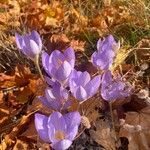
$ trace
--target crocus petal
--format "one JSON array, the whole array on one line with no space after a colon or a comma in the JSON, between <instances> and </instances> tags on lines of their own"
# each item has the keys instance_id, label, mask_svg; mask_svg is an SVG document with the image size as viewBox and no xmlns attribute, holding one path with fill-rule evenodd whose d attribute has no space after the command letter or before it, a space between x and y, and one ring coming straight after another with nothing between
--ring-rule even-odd
<instances>
[{"instance_id":1,"label":"crocus petal","mask_svg":"<svg viewBox=\"0 0 150 150\"><path fill-rule=\"evenodd\" d=\"M84 86L89 82L91 78L90 75L87 71L86 71L82 73L78 79L79 81L78 80L79 85Z\"/></svg>"},{"instance_id":2,"label":"crocus petal","mask_svg":"<svg viewBox=\"0 0 150 150\"><path fill-rule=\"evenodd\" d=\"M112 56L109 56L110 53L110 55L115 53L113 51L107 52L103 51L105 52L99 53L95 52L94 54L93 52L91 59L94 66L99 68L103 70L107 70L112 64L113 63L113 59Z\"/></svg>"},{"instance_id":3,"label":"crocus petal","mask_svg":"<svg viewBox=\"0 0 150 150\"><path fill-rule=\"evenodd\" d=\"M72 141L65 139L58 142L54 143L52 143L52 148L54 148L56 150L66 150L71 146L72 142Z\"/></svg>"},{"instance_id":4,"label":"crocus petal","mask_svg":"<svg viewBox=\"0 0 150 150\"><path fill-rule=\"evenodd\" d=\"M45 90L45 95L47 99L56 99L52 91L52 89L48 88Z\"/></svg>"},{"instance_id":5,"label":"crocus petal","mask_svg":"<svg viewBox=\"0 0 150 150\"><path fill-rule=\"evenodd\" d=\"M95 62L96 65L94 65L102 70L106 70L110 68L112 64L112 61L114 60L110 59L108 61L108 58L104 57L100 58L98 58Z\"/></svg>"},{"instance_id":6,"label":"crocus petal","mask_svg":"<svg viewBox=\"0 0 150 150\"><path fill-rule=\"evenodd\" d=\"M43 52L42 55L42 64L46 72L48 73L49 59L49 55L45 52Z\"/></svg>"},{"instance_id":7,"label":"crocus petal","mask_svg":"<svg viewBox=\"0 0 150 150\"><path fill-rule=\"evenodd\" d=\"M63 88L62 86L61 88L61 84L57 82L55 82L55 83L52 87L52 89L53 95L59 99L63 98L61 96L61 95Z\"/></svg>"},{"instance_id":8,"label":"crocus petal","mask_svg":"<svg viewBox=\"0 0 150 150\"><path fill-rule=\"evenodd\" d=\"M68 77L69 77L70 74L72 70L72 68L68 62L66 61L63 62L63 63L56 72L55 76L58 81L63 81Z\"/></svg>"},{"instance_id":9,"label":"crocus petal","mask_svg":"<svg viewBox=\"0 0 150 150\"><path fill-rule=\"evenodd\" d=\"M48 75L50 75L49 72L48 68L49 70L49 55L45 52L41 54L43 55L41 56L42 58L42 65L45 71Z\"/></svg>"},{"instance_id":10,"label":"crocus petal","mask_svg":"<svg viewBox=\"0 0 150 150\"><path fill-rule=\"evenodd\" d=\"M47 125L48 119L49 118L44 115L42 115L38 113L36 113L35 116L35 126L38 133L41 139L46 142L50 142L49 138Z\"/></svg>"},{"instance_id":11,"label":"crocus petal","mask_svg":"<svg viewBox=\"0 0 150 150\"><path fill-rule=\"evenodd\" d=\"M91 57L91 60L94 66L96 64L96 60L97 52L94 52Z\"/></svg>"},{"instance_id":12,"label":"crocus petal","mask_svg":"<svg viewBox=\"0 0 150 150\"><path fill-rule=\"evenodd\" d=\"M77 84L74 80L69 80L69 86L72 93L75 91L78 86L78 82Z\"/></svg>"},{"instance_id":13,"label":"crocus petal","mask_svg":"<svg viewBox=\"0 0 150 150\"><path fill-rule=\"evenodd\" d=\"M24 51L28 57L32 58L33 59L35 58L36 54L33 53L32 50L35 52L35 49L34 46L36 43L33 44L33 42L30 42L31 39L30 39L30 36L29 35L24 35L23 38L25 44L24 47L22 48L22 51ZM37 45L35 47L38 48L36 47ZM33 40L32 41L33 41ZM33 45L32 44L33 44ZM31 47L32 47L32 48ZM32 48L33 48L33 49ZM33 49L34 49L34 50Z\"/></svg>"},{"instance_id":14,"label":"crocus petal","mask_svg":"<svg viewBox=\"0 0 150 150\"><path fill-rule=\"evenodd\" d=\"M38 96L39 100L41 101L43 105L52 109L56 110L60 110L61 106L61 103L59 101L52 99L48 99L42 96Z\"/></svg>"},{"instance_id":15,"label":"crocus petal","mask_svg":"<svg viewBox=\"0 0 150 150\"><path fill-rule=\"evenodd\" d=\"M34 30L31 32L31 36L34 41L35 41L41 51L42 47L42 41L38 32Z\"/></svg>"},{"instance_id":16,"label":"crocus petal","mask_svg":"<svg viewBox=\"0 0 150 150\"><path fill-rule=\"evenodd\" d=\"M75 62L75 55L74 50L70 47L66 49L64 53L65 59L69 62L72 67L73 68L74 68Z\"/></svg>"},{"instance_id":17,"label":"crocus petal","mask_svg":"<svg viewBox=\"0 0 150 150\"><path fill-rule=\"evenodd\" d=\"M116 44L116 42L113 36L112 35L108 35L103 41L102 45L101 46L101 50L104 51L111 51L109 50L113 51L112 47L113 48L112 46L115 44Z\"/></svg>"},{"instance_id":18,"label":"crocus petal","mask_svg":"<svg viewBox=\"0 0 150 150\"><path fill-rule=\"evenodd\" d=\"M23 41L22 36L21 36L17 33L15 33L15 35L16 43L19 49L22 49L23 45L22 47L23 44Z\"/></svg>"},{"instance_id":19,"label":"crocus petal","mask_svg":"<svg viewBox=\"0 0 150 150\"><path fill-rule=\"evenodd\" d=\"M55 112L51 114L48 119L48 128L51 124L55 127L55 131L56 130L64 131L65 132L67 127L64 119L61 113L57 112Z\"/></svg>"},{"instance_id":20,"label":"crocus petal","mask_svg":"<svg viewBox=\"0 0 150 150\"><path fill-rule=\"evenodd\" d=\"M48 107L52 107L51 106L45 97L41 96L38 96L38 98L42 103L44 105Z\"/></svg>"},{"instance_id":21,"label":"crocus petal","mask_svg":"<svg viewBox=\"0 0 150 150\"><path fill-rule=\"evenodd\" d=\"M106 71L102 76L102 80L103 86L105 84L106 85L110 84L112 81L112 76L111 71L107 70L109 71Z\"/></svg>"},{"instance_id":22,"label":"crocus petal","mask_svg":"<svg viewBox=\"0 0 150 150\"><path fill-rule=\"evenodd\" d=\"M78 71L74 69L71 74L70 79L72 79L79 78L82 73L81 71Z\"/></svg>"},{"instance_id":23,"label":"crocus petal","mask_svg":"<svg viewBox=\"0 0 150 150\"><path fill-rule=\"evenodd\" d=\"M49 63L48 70L48 75L54 80L56 80L56 76L55 78L56 75L55 75L57 71L57 67L56 69L55 66L53 64Z\"/></svg>"},{"instance_id":24,"label":"crocus petal","mask_svg":"<svg viewBox=\"0 0 150 150\"><path fill-rule=\"evenodd\" d=\"M80 85L79 78L82 73L81 71L77 71L74 69L71 73L69 79L69 85L72 92L78 85Z\"/></svg>"},{"instance_id":25,"label":"crocus petal","mask_svg":"<svg viewBox=\"0 0 150 150\"><path fill-rule=\"evenodd\" d=\"M16 33L16 35L15 33L16 43L18 47L21 51L22 53L28 56L32 55L31 54L28 50L27 48L27 44L26 46L24 39L24 36L20 36L20 35Z\"/></svg>"},{"instance_id":26,"label":"crocus petal","mask_svg":"<svg viewBox=\"0 0 150 150\"><path fill-rule=\"evenodd\" d=\"M71 112L64 115L64 118L66 123L68 127L70 126L74 126L78 125L78 127L81 121L81 116L79 112L75 111L76 112Z\"/></svg>"},{"instance_id":27,"label":"crocus petal","mask_svg":"<svg viewBox=\"0 0 150 150\"><path fill-rule=\"evenodd\" d=\"M54 125L52 124L48 124L48 133L50 141L50 142L54 143L59 141L59 140L55 138L55 136L56 130Z\"/></svg>"},{"instance_id":28,"label":"crocus petal","mask_svg":"<svg viewBox=\"0 0 150 150\"><path fill-rule=\"evenodd\" d=\"M97 42L97 50L99 51L102 45L102 40L100 38Z\"/></svg>"},{"instance_id":29,"label":"crocus petal","mask_svg":"<svg viewBox=\"0 0 150 150\"><path fill-rule=\"evenodd\" d=\"M36 42L31 39L29 42L30 42L30 47L31 49L30 50L32 51L33 55L34 56L39 54L41 50L40 48L39 50L38 44L37 46Z\"/></svg>"},{"instance_id":30,"label":"crocus petal","mask_svg":"<svg viewBox=\"0 0 150 150\"><path fill-rule=\"evenodd\" d=\"M44 77L45 81L49 84L47 85L53 86L54 85L56 81L47 76Z\"/></svg>"},{"instance_id":31,"label":"crocus petal","mask_svg":"<svg viewBox=\"0 0 150 150\"><path fill-rule=\"evenodd\" d=\"M72 140L70 141L74 140L74 139L76 136L78 132L78 125L74 126L69 126L67 130L67 139Z\"/></svg>"},{"instance_id":32,"label":"crocus petal","mask_svg":"<svg viewBox=\"0 0 150 150\"><path fill-rule=\"evenodd\" d=\"M56 68L59 68L60 65L61 67L61 65L64 61L64 57L62 53L58 50L56 50L52 52L49 58L49 63L53 64Z\"/></svg>"},{"instance_id":33,"label":"crocus petal","mask_svg":"<svg viewBox=\"0 0 150 150\"><path fill-rule=\"evenodd\" d=\"M47 101L48 101L50 106L54 109L59 110L61 107L60 97L55 97L54 93L53 93L52 89L48 88L45 90L45 94ZM56 94L56 96L57 96L57 95Z\"/></svg>"},{"instance_id":34,"label":"crocus petal","mask_svg":"<svg viewBox=\"0 0 150 150\"><path fill-rule=\"evenodd\" d=\"M75 93L73 93L75 97L76 98L78 98L76 99L83 101L81 100L86 100L87 98L87 94L85 90L82 86L80 86L75 90L77 91L71 91Z\"/></svg>"},{"instance_id":35,"label":"crocus petal","mask_svg":"<svg viewBox=\"0 0 150 150\"><path fill-rule=\"evenodd\" d=\"M68 90L65 89L60 83L56 82L54 82L56 83L52 85L52 90L53 88L52 92L53 90L53 95L58 99L68 99Z\"/></svg>"},{"instance_id":36,"label":"crocus petal","mask_svg":"<svg viewBox=\"0 0 150 150\"><path fill-rule=\"evenodd\" d=\"M118 96L118 91L114 91L113 89L113 91L109 91L105 88L102 87L101 90L101 95L104 100L109 101L116 100Z\"/></svg>"},{"instance_id":37,"label":"crocus petal","mask_svg":"<svg viewBox=\"0 0 150 150\"><path fill-rule=\"evenodd\" d=\"M88 93L89 97L91 97L95 94L96 94L97 91L100 85L101 81L101 76L97 75L99 76L96 76L87 84L85 88L87 93Z\"/></svg>"}]
</instances>

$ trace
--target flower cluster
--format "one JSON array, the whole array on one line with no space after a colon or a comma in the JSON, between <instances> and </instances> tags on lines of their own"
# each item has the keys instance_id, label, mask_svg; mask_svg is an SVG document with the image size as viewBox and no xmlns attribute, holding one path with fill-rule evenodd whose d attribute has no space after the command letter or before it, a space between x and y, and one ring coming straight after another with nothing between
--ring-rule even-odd
<instances>
[{"instance_id":1,"label":"flower cluster","mask_svg":"<svg viewBox=\"0 0 150 150\"><path fill-rule=\"evenodd\" d=\"M120 75L115 78L112 77L112 72L109 70L112 65L115 58L117 52L120 46L120 43L115 41L114 37L111 34L104 39L97 42L97 52L94 52L91 58L93 65L99 69L103 70L103 74L95 76L91 78L90 74L87 71L83 72L75 70L75 54L74 50L70 47L66 49L63 53L58 50L54 50L50 55L44 51L42 54L42 64L47 76L45 76L45 79L48 84L45 90L45 95L38 97L42 104L55 111L49 116L44 115L37 113L35 115L35 126L38 133L40 137L43 141L51 143L51 147L57 150L64 150L68 149L77 135L82 116L80 116L79 112L72 112L61 114L62 111L66 110L72 105L72 101L70 99L70 93L77 99L80 104L93 96L98 92L100 92L103 99L107 101L110 101L118 99L129 96L131 93L131 87L126 84L122 79ZM32 31L30 34L22 36L16 33L16 42L19 49L27 56L33 60L41 53L42 49L42 43L41 39L39 35L36 31Z\"/></svg>"}]
</instances>

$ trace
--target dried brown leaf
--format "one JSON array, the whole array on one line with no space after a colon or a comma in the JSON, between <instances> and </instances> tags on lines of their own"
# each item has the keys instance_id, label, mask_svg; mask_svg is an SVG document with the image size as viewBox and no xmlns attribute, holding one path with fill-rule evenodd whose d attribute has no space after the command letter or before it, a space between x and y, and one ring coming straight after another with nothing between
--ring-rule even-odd
<instances>
[{"instance_id":1,"label":"dried brown leaf","mask_svg":"<svg viewBox=\"0 0 150 150\"><path fill-rule=\"evenodd\" d=\"M90 132L90 136L99 144L103 146L105 150L116 150L115 144L114 133L110 128L109 124L108 123L108 122L101 120L100 120L96 122L96 131L92 130Z\"/></svg>"},{"instance_id":2,"label":"dried brown leaf","mask_svg":"<svg viewBox=\"0 0 150 150\"><path fill-rule=\"evenodd\" d=\"M53 34L46 43L46 46L49 52L53 52L52 51L57 49L58 50L62 50L62 51L66 49L68 46L69 48L69 43L70 41L66 35L64 34Z\"/></svg>"},{"instance_id":3,"label":"dried brown leaf","mask_svg":"<svg viewBox=\"0 0 150 150\"><path fill-rule=\"evenodd\" d=\"M75 39L71 40L70 45L75 51L79 51L84 52L85 48L84 49L86 41L85 43L85 41L73 40Z\"/></svg>"},{"instance_id":4,"label":"dried brown leaf","mask_svg":"<svg viewBox=\"0 0 150 150\"><path fill-rule=\"evenodd\" d=\"M126 114L125 123L130 125L133 126L140 126L141 130L139 131L132 132L129 130L122 128L121 128L120 132L120 136L123 137L127 137L129 141L129 150L138 150L136 149L145 150L149 150L150 148L150 106L147 107L138 112L127 112Z\"/></svg>"}]
</instances>

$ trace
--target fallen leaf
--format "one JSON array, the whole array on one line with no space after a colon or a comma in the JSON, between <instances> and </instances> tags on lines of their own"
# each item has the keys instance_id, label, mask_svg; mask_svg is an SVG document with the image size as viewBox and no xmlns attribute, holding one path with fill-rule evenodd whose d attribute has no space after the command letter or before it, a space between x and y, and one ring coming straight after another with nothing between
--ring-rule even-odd
<instances>
[{"instance_id":1,"label":"fallen leaf","mask_svg":"<svg viewBox=\"0 0 150 150\"><path fill-rule=\"evenodd\" d=\"M70 45L75 51L79 51L84 52L85 48L85 44L86 42L85 41L73 40L75 39L71 40Z\"/></svg>"},{"instance_id":2,"label":"fallen leaf","mask_svg":"<svg viewBox=\"0 0 150 150\"><path fill-rule=\"evenodd\" d=\"M150 148L150 117L150 106L147 107L143 109L138 112L127 112L126 114L125 123L130 125L133 126L140 126L141 128L141 130L140 131L132 132L129 130L125 129L122 127L120 131L120 137L127 137L129 141L129 150L138 150L136 149L145 150L149 150Z\"/></svg>"},{"instance_id":3,"label":"fallen leaf","mask_svg":"<svg viewBox=\"0 0 150 150\"><path fill-rule=\"evenodd\" d=\"M56 27L58 26L58 20L54 18L50 17L46 17L45 26Z\"/></svg>"},{"instance_id":4,"label":"fallen leaf","mask_svg":"<svg viewBox=\"0 0 150 150\"><path fill-rule=\"evenodd\" d=\"M90 131L90 135L93 140L94 138L94 142L95 140L96 142L104 147L104 149L109 150L116 150L115 142L114 137L114 133L110 128L109 124L106 121L100 120L96 122L96 131L92 130Z\"/></svg>"}]
</instances>

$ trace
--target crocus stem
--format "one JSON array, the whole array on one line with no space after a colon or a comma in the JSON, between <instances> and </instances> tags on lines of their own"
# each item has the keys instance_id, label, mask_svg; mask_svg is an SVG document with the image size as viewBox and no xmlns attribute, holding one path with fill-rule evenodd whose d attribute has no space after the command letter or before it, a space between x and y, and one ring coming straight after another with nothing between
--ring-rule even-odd
<instances>
[{"instance_id":1,"label":"crocus stem","mask_svg":"<svg viewBox=\"0 0 150 150\"><path fill-rule=\"evenodd\" d=\"M44 82L44 78L41 71L39 64L39 56L38 54L35 58L34 62L37 68L41 78L42 78L42 79Z\"/></svg>"},{"instance_id":2,"label":"crocus stem","mask_svg":"<svg viewBox=\"0 0 150 150\"><path fill-rule=\"evenodd\" d=\"M112 100L110 103L109 101L110 112L112 124L112 129L113 127L115 137L115 141L117 141L116 133L115 128L114 118L113 113L112 104Z\"/></svg>"},{"instance_id":3,"label":"crocus stem","mask_svg":"<svg viewBox=\"0 0 150 150\"><path fill-rule=\"evenodd\" d=\"M75 138L74 140L80 137L83 132L84 132L86 128L83 128L81 132L79 133L78 134Z\"/></svg>"}]
</instances>

